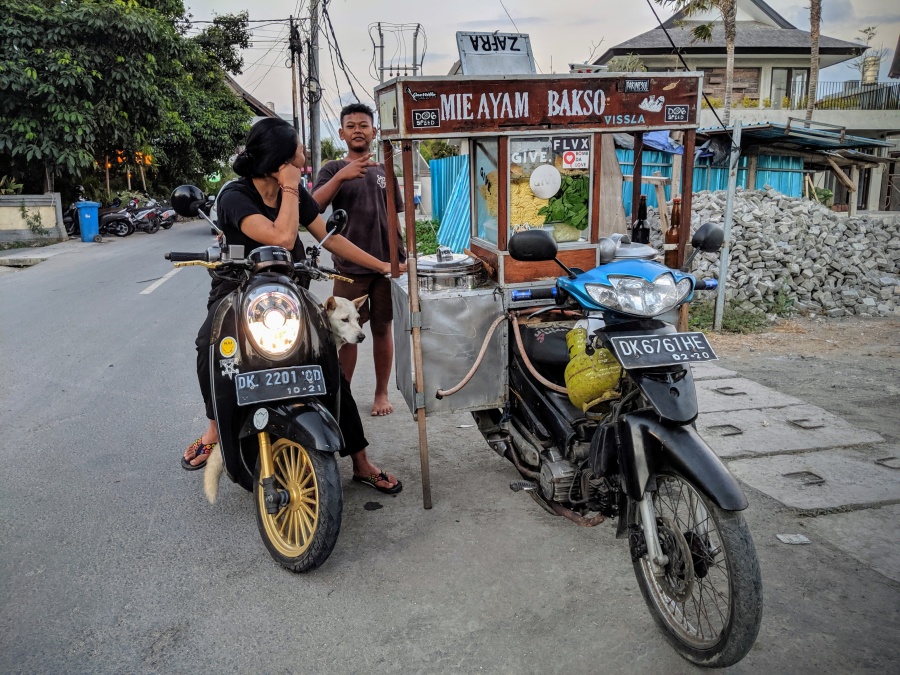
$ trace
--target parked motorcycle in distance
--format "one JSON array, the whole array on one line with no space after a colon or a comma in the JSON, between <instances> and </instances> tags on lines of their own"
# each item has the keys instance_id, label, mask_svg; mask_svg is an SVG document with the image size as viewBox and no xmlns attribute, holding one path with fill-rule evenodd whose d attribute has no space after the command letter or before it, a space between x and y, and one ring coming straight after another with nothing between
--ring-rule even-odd
<instances>
[{"instance_id":1,"label":"parked motorcycle in distance","mask_svg":"<svg viewBox=\"0 0 900 675\"><path fill-rule=\"evenodd\" d=\"M262 246L245 254L243 246L226 244L225 235L218 229L218 244L202 253L170 252L165 257L179 267L197 264L212 271L219 278L230 278L241 285L220 303L213 325L209 349L212 391L224 468L230 479L253 493L259 533L274 560L292 572L305 572L320 566L331 554L340 531L343 502L341 484L335 455L343 445L343 437L333 415L340 390L340 374L336 348L326 314L308 290L309 279L329 279L335 271L317 267L318 247L309 247L309 260L294 262L290 252L278 246ZM171 202L178 214L189 219L200 215L214 227L205 210L212 204L195 186L181 186L172 193ZM346 211L337 211L328 222L329 236L341 231L346 222Z\"/></svg>"},{"instance_id":2,"label":"parked motorcycle in distance","mask_svg":"<svg viewBox=\"0 0 900 675\"><path fill-rule=\"evenodd\" d=\"M111 211L100 215L99 230L99 234L104 235L112 235L120 237L124 237L133 233L136 228L130 213L125 209L120 209L116 211Z\"/></svg>"},{"instance_id":3,"label":"parked motorcycle in distance","mask_svg":"<svg viewBox=\"0 0 900 675\"><path fill-rule=\"evenodd\" d=\"M762 617L762 579L753 540L741 512L749 505L738 483L695 429L698 405L690 364L717 358L703 333L676 332L677 307L692 300L694 291L715 287L715 281L704 282L654 261L656 249L631 242L627 236L600 240L599 266L586 272L567 268L557 258L557 245L548 232L535 230L513 234L508 243L509 256L520 261L554 261L567 273L552 286L511 290L509 361L509 398L505 408L482 410L471 413L490 447L513 463L523 478L509 485L515 491L527 491L540 505L581 525L593 526L608 518L618 518L616 537L627 539L638 585L656 623L677 652L697 665L723 668L741 660L754 644ZM695 251L718 252L723 240L722 229L707 223L691 239Z\"/></svg>"}]
</instances>

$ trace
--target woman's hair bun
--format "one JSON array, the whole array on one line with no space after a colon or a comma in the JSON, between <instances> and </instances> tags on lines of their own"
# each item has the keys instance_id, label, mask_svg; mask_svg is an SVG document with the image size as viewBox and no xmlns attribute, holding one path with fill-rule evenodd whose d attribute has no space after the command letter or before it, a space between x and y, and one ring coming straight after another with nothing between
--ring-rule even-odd
<instances>
[{"instance_id":1,"label":"woman's hair bun","mask_svg":"<svg viewBox=\"0 0 900 675\"><path fill-rule=\"evenodd\" d=\"M245 150L244 150L238 154L232 166L233 170L240 176L247 177L253 175L254 161L253 155Z\"/></svg>"}]
</instances>

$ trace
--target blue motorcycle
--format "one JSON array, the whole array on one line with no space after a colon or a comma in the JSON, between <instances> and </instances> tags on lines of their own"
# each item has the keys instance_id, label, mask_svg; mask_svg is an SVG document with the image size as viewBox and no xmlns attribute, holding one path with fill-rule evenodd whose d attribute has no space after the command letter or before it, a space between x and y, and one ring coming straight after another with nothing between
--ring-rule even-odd
<instances>
[{"instance_id":1,"label":"blue motorcycle","mask_svg":"<svg viewBox=\"0 0 900 675\"><path fill-rule=\"evenodd\" d=\"M691 301L695 291L716 286L654 261L656 250L620 236L599 241L599 266L589 271L567 268L557 258L557 244L547 232L532 229L510 237L509 256L520 261L556 261L565 272L552 287L511 290L510 334L507 407L472 413L489 446L514 464L523 478L509 487L527 492L547 510L589 527L609 518L617 518L617 538L627 538L638 584L655 620L678 653L695 664L724 668L739 661L754 645L762 615L762 582L754 543L741 511L749 506L742 489L695 428L698 406L691 365L717 358L703 333L676 331L678 307ZM691 240L695 251L716 252L722 246L723 232L710 223L700 228Z\"/></svg>"}]
</instances>

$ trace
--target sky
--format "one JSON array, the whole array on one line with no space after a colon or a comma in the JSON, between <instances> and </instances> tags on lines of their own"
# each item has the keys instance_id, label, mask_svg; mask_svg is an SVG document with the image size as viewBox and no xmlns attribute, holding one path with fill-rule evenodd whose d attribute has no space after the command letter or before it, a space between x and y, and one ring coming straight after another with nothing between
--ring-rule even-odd
<instances>
[{"instance_id":1,"label":"sky","mask_svg":"<svg viewBox=\"0 0 900 675\"><path fill-rule=\"evenodd\" d=\"M372 104L373 88L378 82L373 41L379 41L375 25L381 21L384 39L385 80L397 74L397 67L412 66L415 24L422 25L416 44L418 53L425 51L421 75L444 76L458 57L455 39L456 31L528 33L539 73L568 73L568 63L594 60L611 47L657 26L646 0L460 0L438 3L421 0L329 0L327 6L334 32L332 44L336 43L351 74L352 89L361 101ZM252 47L244 52L245 71L236 80L262 102L274 102L276 111L288 115L293 111L286 31L281 24L256 24ZM888 51L880 72L884 80L900 33L900 3L895 0L823 0L822 35L852 41L859 38L858 30L868 26L879 26L873 46ZM216 15L248 10L250 20L280 20L292 15L303 19L308 28L310 0L272 0L254 5L244 0L184 0L195 21L210 20ZM320 33L320 78L323 89L323 135L337 136L336 117L341 105L356 100L344 74L332 65L333 51ZM809 30L808 0L770 0L768 4L799 29ZM820 81L841 81L859 78L858 72L842 64L821 71ZM673 14L654 4L663 21ZM405 25L407 29L392 28Z\"/></svg>"}]
</instances>

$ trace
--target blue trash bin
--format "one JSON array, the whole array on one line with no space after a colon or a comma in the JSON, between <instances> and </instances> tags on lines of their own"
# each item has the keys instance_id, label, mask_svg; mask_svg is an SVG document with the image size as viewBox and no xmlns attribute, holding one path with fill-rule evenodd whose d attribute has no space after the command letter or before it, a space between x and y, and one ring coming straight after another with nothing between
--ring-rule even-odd
<instances>
[{"instance_id":1,"label":"blue trash bin","mask_svg":"<svg viewBox=\"0 0 900 675\"><path fill-rule=\"evenodd\" d=\"M100 204L96 202L86 201L76 203L78 214L82 242L92 242L100 240L99 229L99 217L98 213Z\"/></svg>"}]
</instances>

